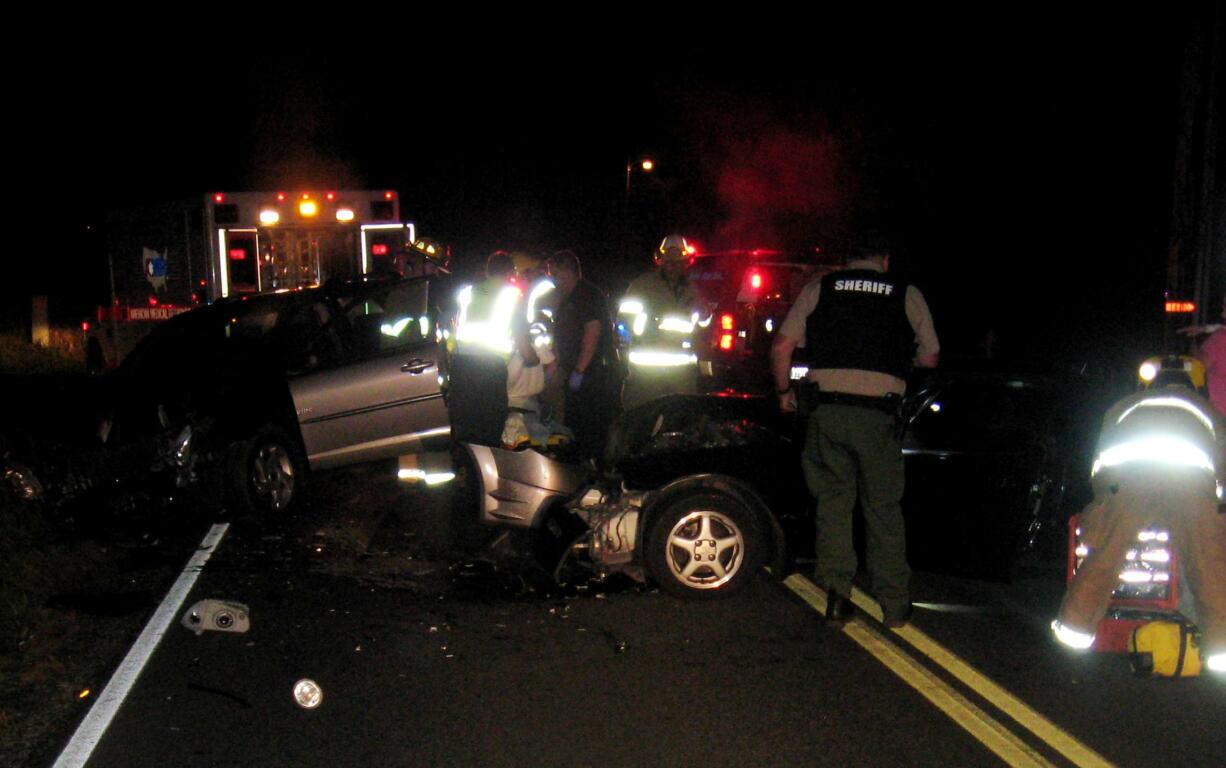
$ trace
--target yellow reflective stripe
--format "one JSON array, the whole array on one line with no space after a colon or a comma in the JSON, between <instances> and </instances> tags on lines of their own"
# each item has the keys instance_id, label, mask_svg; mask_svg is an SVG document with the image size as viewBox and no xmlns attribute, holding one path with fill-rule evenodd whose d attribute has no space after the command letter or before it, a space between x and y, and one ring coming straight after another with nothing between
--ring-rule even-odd
<instances>
[{"instance_id":1,"label":"yellow reflective stripe","mask_svg":"<svg viewBox=\"0 0 1226 768\"><path fill-rule=\"evenodd\" d=\"M669 315L662 318L657 328L662 331L684 334L690 334L694 331L694 326L693 322L685 318L672 315Z\"/></svg>"},{"instance_id":2,"label":"yellow reflective stripe","mask_svg":"<svg viewBox=\"0 0 1226 768\"><path fill-rule=\"evenodd\" d=\"M1157 436L1130 441L1112 446L1101 451L1093 463L1092 476L1096 475L1100 470L1129 463L1145 462L1161 464L1169 466L1186 466L1205 470L1211 473L1215 471L1213 461L1205 451L1190 442L1177 438Z\"/></svg>"},{"instance_id":3,"label":"yellow reflective stripe","mask_svg":"<svg viewBox=\"0 0 1226 768\"><path fill-rule=\"evenodd\" d=\"M633 365L648 367L676 367L697 364L697 354L682 352L643 350L631 350L629 354L629 362Z\"/></svg>"}]
</instances>

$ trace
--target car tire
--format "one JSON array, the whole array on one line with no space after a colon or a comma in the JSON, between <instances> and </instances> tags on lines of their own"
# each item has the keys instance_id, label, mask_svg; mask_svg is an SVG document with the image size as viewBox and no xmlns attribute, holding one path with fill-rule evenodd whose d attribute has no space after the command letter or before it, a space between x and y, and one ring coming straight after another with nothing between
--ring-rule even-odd
<instances>
[{"instance_id":1,"label":"car tire","mask_svg":"<svg viewBox=\"0 0 1226 768\"><path fill-rule=\"evenodd\" d=\"M691 599L714 599L724 597L742 588L758 571L764 555L762 539L755 514L740 502L724 494L707 492L691 494L671 502L652 518L647 536L646 563L652 578L664 590L674 595Z\"/></svg>"},{"instance_id":2,"label":"car tire","mask_svg":"<svg viewBox=\"0 0 1226 768\"><path fill-rule=\"evenodd\" d=\"M246 439L233 444L229 449L226 475L228 500L233 512L241 516L253 516L267 520L288 515L298 507L305 490L305 464L293 440L281 428L267 424Z\"/></svg>"}]
</instances>

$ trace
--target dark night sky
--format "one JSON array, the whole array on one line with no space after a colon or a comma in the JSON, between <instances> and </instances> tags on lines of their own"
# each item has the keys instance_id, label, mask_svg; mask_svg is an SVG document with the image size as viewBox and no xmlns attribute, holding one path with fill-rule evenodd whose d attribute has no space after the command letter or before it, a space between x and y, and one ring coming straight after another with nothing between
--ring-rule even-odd
<instances>
[{"instance_id":1,"label":"dark night sky","mask_svg":"<svg viewBox=\"0 0 1226 768\"><path fill-rule=\"evenodd\" d=\"M60 63L15 88L25 116L19 151L35 158L21 187L38 200L66 196L75 203L34 214L26 248L42 254L44 232L72 245L62 259L33 261L6 286L15 295L33 289L63 292L66 270L78 294L91 291L97 256L80 233L112 207L227 190L282 188L303 185L389 187L402 192L402 213L470 261L496 247L575 248L599 275L617 272L626 158L649 151L661 164L658 175L636 179L630 212L631 240L648 244L675 227L710 245L806 245L837 242L864 219L886 220L900 236L903 267L929 295L947 349L969 350L989 325L1019 357L1054 348L1073 359L1092 346L1136 347L1159 341L1181 57L1188 22L1179 14L1036 13L1028 6L1016 15L928 15L889 19L820 19L789 35L748 25L736 35L691 27L644 37L627 29L618 37L496 37L453 28L402 35L429 44L424 50L373 36L345 54L301 42L311 37L291 31L235 39L220 31L186 43L170 38L78 41Z\"/></svg>"}]
</instances>

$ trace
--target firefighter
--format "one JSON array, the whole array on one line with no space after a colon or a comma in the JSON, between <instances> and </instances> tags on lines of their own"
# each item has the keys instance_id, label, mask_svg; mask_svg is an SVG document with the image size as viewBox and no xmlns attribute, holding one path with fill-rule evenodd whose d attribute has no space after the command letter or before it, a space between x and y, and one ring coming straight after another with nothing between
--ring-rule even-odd
<instances>
[{"instance_id":1,"label":"firefighter","mask_svg":"<svg viewBox=\"0 0 1226 768\"><path fill-rule=\"evenodd\" d=\"M524 316L522 291L513 281L514 265L510 254L497 250L487 260L484 281L463 287L457 296L458 310L456 321L455 348L450 363L450 380L448 390L448 406L453 438L458 441L499 447L508 412L508 362L516 352L520 355L525 366L539 365L539 358L530 341Z\"/></svg>"},{"instance_id":2,"label":"firefighter","mask_svg":"<svg viewBox=\"0 0 1226 768\"><path fill-rule=\"evenodd\" d=\"M625 330L623 338L628 339L629 372L623 395L624 405L628 408L668 394L691 394L697 391L698 360L694 343L694 330L701 320L709 319L685 274L692 253L684 238L678 235L669 235L663 239L654 256L656 268L633 279L619 306L618 321Z\"/></svg>"},{"instance_id":3,"label":"firefighter","mask_svg":"<svg viewBox=\"0 0 1226 768\"><path fill-rule=\"evenodd\" d=\"M940 348L928 307L918 289L887 274L890 256L888 244L879 237L864 237L846 267L807 284L789 312L772 347L772 370L782 411L797 411L797 396L790 377L793 352L809 366L807 389L813 389L815 402L808 416L802 464L807 486L817 502L816 582L827 590L827 620L839 625L854 615L850 592L858 561L853 542L853 511L858 497L865 519L868 572L887 627L899 628L909 620L911 608L901 501L904 488L904 465L895 417L911 366L936 367Z\"/></svg>"},{"instance_id":4,"label":"firefighter","mask_svg":"<svg viewBox=\"0 0 1226 768\"><path fill-rule=\"evenodd\" d=\"M1105 615L1130 551L1136 549L1141 531L1156 527L1166 530L1195 600L1197 622L1202 634L1201 650L1208 669L1226 673L1226 517L1218 512L1226 451L1226 421L1192 388L1203 386L1205 368L1193 358L1175 358L1181 365L1147 363L1142 369L1143 390L1115 404L1105 416L1091 473L1095 497L1081 517L1082 541L1090 550L1067 590L1057 619L1051 624L1058 641L1080 650L1092 646L1094 634Z\"/></svg>"}]
</instances>

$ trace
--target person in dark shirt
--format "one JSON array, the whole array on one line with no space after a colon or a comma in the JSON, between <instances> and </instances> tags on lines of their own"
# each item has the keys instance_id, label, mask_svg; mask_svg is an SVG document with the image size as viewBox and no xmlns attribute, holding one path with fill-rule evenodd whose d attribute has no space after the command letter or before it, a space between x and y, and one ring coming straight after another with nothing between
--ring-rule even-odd
<instances>
[{"instance_id":1,"label":"person in dark shirt","mask_svg":"<svg viewBox=\"0 0 1226 768\"><path fill-rule=\"evenodd\" d=\"M565 388L564 421L574 433L581 453L587 458L602 459L608 431L616 410L620 380L615 363L611 320L605 294L594 284L583 278L578 257L568 249L556 253L549 259L549 273L555 284L558 294L554 318L554 344L558 362L559 378Z\"/></svg>"}]
</instances>

